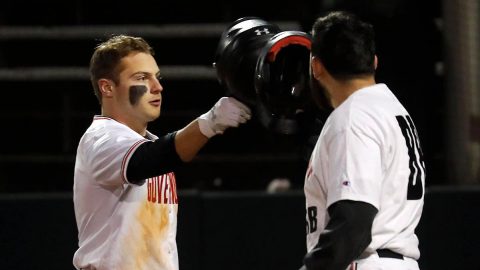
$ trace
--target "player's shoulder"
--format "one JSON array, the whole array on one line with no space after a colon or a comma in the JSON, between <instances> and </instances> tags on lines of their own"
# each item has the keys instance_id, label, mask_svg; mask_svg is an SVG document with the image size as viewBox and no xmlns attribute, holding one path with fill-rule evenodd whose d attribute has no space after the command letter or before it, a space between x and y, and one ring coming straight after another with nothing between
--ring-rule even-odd
<instances>
[{"instance_id":1,"label":"player's shoulder","mask_svg":"<svg viewBox=\"0 0 480 270\"><path fill-rule=\"evenodd\" d=\"M346 106L344 107L349 107L355 109L365 109L372 108L376 106L381 105L392 100L392 93L389 89L385 84L375 84L357 90L350 95L345 102Z\"/></svg>"},{"instance_id":2,"label":"player's shoulder","mask_svg":"<svg viewBox=\"0 0 480 270\"><path fill-rule=\"evenodd\" d=\"M91 124L83 136L81 140L88 141L94 141L98 143L104 141L111 140L109 139L130 138L140 139L143 137L131 129L127 126L111 118L102 116L95 116Z\"/></svg>"},{"instance_id":3,"label":"player's shoulder","mask_svg":"<svg viewBox=\"0 0 480 270\"><path fill-rule=\"evenodd\" d=\"M366 115L368 115L370 110L372 109L372 105L371 100L368 93L363 90L358 90L351 95L342 103L331 113L330 118L332 124L337 125L341 127L346 127L353 122L356 122L361 119Z\"/></svg>"},{"instance_id":4,"label":"player's shoulder","mask_svg":"<svg viewBox=\"0 0 480 270\"><path fill-rule=\"evenodd\" d=\"M385 84L375 84L355 91L342 105L343 114L347 115L350 117L356 118L360 120L365 117L368 118L372 118L384 116L397 113L395 112L403 109L403 107L395 96Z\"/></svg>"},{"instance_id":5,"label":"player's shoulder","mask_svg":"<svg viewBox=\"0 0 480 270\"><path fill-rule=\"evenodd\" d=\"M337 132L353 129L361 130L375 128L380 124L385 122L385 117L390 117L394 113L390 111L391 107L395 107L395 98L384 84L378 84L360 89L351 94L343 103L332 112L330 122L332 127L332 131Z\"/></svg>"},{"instance_id":6,"label":"player's shoulder","mask_svg":"<svg viewBox=\"0 0 480 270\"><path fill-rule=\"evenodd\" d=\"M140 136L139 134L134 131L126 125L112 118L101 116L95 116L93 120L90 128L101 131L107 132L111 131L120 132L120 134L130 134L134 136L136 135Z\"/></svg>"}]
</instances>

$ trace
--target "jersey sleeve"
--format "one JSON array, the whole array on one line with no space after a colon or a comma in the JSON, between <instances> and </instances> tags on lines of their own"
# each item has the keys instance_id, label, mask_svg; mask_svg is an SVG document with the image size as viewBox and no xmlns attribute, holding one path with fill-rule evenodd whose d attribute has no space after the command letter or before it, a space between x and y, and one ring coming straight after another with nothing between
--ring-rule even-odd
<instances>
[{"instance_id":1,"label":"jersey sleeve","mask_svg":"<svg viewBox=\"0 0 480 270\"><path fill-rule=\"evenodd\" d=\"M327 168L327 175L328 179L326 183L328 191L327 203L327 207L340 200L349 200L366 202L378 209L382 182L381 153L380 144L374 136L369 136L361 127L349 127L336 134L331 139L327 146L329 161Z\"/></svg>"},{"instance_id":2,"label":"jersey sleeve","mask_svg":"<svg viewBox=\"0 0 480 270\"><path fill-rule=\"evenodd\" d=\"M115 135L111 135L112 131L101 135L94 139L90 144L89 150L86 154L90 163L90 167L92 171L93 180L99 184L105 186L112 186L116 185L127 184L124 175L126 164L135 150L143 143L149 141L141 137L124 135L125 134Z\"/></svg>"},{"instance_id":3,"label":"jersey sleeve","mask_svg":"<svg viewBox=\"0 0 480 270\"><path fill-rule=\"evenodd\" d=\"M145 179L175 171L179 167L183 164L183 162L176 151L175 144L175 140L176 132L172 132L153 141L142 143L134 149L133 154L128 154L126 158L126 165L122 165L122 169L124 178L128 183L140 185Z\"/></svg>"}]
</instances>

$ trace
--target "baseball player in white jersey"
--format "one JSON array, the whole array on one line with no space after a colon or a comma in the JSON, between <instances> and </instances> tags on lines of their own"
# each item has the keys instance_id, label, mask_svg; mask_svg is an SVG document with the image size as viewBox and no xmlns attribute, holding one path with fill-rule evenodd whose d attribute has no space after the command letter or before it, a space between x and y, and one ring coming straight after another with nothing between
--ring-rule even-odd
<instances>
[{"instance_id":1,"label":"baseball player in white jersey","mask_svg":"<svg viewBox=\"0 0 480 270\"><path fill-rule=\"evenodd\" d=\"M159 117L163 88L159 81L160 71L153 56L154 52L147 42L141 38L120 35L113 37L97 46L90 63L91 82L101 105L102 113L94 117L93 121L80 140L77 151L74 178L74 204L79 240L79 247L74 256L73 263L77 269L117 270L129 269L179 270L176 242L176 230L178 201L175 174L175 168L192 159L212 136L223 133L228 127L235 127L250 119L250 109L233 98L222 97L211 110L197 118L181 130L159 137L147 132L147 124Z\"/></svg>"},{"instance_id":2,"label":"baseball player in white jersey","mask_svg":"<svg viewBox=\"0 0 480 270\"><path fill-rule=\"evenodd\" d=\"M415 229L421 217L424 195L425 167L417 131L409 114L385 84L376 83L374 77L377 61L375 54L374 31L371 25L346 12L332 12L314 22L312 34L313 38L311 54L311 75L318 83L316 91L324 91L334 109L325 123L311 157L305 180L307 235L307 252L302 269L315 270L418 270L419 244Z\"/></svg>"}]
</instances>

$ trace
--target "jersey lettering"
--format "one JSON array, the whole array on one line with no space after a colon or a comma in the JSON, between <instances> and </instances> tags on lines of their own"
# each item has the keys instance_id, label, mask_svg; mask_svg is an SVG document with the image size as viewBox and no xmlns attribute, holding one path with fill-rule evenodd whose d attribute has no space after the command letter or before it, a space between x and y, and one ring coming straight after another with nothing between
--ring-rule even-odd
<instances>
[{"instance_id":1,"label":"jersey lettering","mask_svg":"<svg viewBox=\"0 0 480 270\"><path fill-rule=\"evenodd\" d=\"M147 200L152 203L169 204L178 204L178 199L176 191L176 184L175 177L173 173L170 173L160 176L147 179Z\"/></svg>"},{"instance_id":2,"label":"jersey lettering","mask_svg":"<svg viewBox=\"0 0 480 270\"><path fill-rule=\"evenodd\" d=\"M317 207L313 206L307 208L307 214L308 218L307 223L307 231L308 233L312 233L316 231L317 229Z\"/></svg>"},{"instance_id":3,"label":"jersey lettering","mask_svg":"<svg viewBox=\"0 0 480 270\"><path fill-rule=\"evenodd\" d=\"M416 129L410 116L406 115L407 116L395 116L401 129L406 142L407 150L408 148L410 174L408 181L408 185L407 200L418 200L422 198L424 192L422 180L425 176L425 167L423 155L420 145L420 143Z\"/></svg>"}]
</instances>

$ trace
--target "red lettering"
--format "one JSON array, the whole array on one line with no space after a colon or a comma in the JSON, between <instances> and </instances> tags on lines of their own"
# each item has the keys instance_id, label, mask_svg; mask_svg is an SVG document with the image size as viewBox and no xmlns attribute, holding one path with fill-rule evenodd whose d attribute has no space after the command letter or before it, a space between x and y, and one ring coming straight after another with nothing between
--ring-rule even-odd
<instances>
[{"instance_id":1,"label":"red lettering","mask_svg":"<svg viewBox=\"0 0 480 270\"><path fill-rule=\"evenodd\" d=\"M177 189L176 184L176 180L175 175L174 173L170 173L171 175L171 177L173 185L173 203L178 204Z\"/></svg>"},{"instance_id":2,"label":"red lettering","mask_svg":"<svg viewBox=\"0 0 480 270\"><path fill-rule=\"evenodd\" d=\"M148 189L147 194L148 194L147 196L147 200L150 201L151 201L152 193L153 192L152 189L152 184L150 179L147 179L147 191Z\"/></svg>"},{"instance_id":3,"label":"red lettering","mask_svg":"<svg viewBox=\"0 0 480 270\"><path fill-rule=\"evenodd\" d=\"M172 204L174 203L174 193L175 187L173 183L172 175L170 173L169 177L170 181L170 191L169 189L170 198L169 203Z\"/></svg>"},{"instance_id":4,"label":"red lettering","mask_svg":"<svg viewBox=\"0 0 480 270\"><path fill-rule=\"evenodd\" d=\"M173 191L175 192L175 203L178 204L177 188L177 178L176 180L175 175L176 174L172 173L173 180L173 184L175 187Z\"/></svg>"},{"instance_id":5,"label":"red lettering","mask_svg":"<svg viewBox=\"0 0 480 270\"><path fill-rule=\"evenodd\" d=\"M147 179L147 200L154 203L173 204L178 204L177 190L176 185L176 181L174 173L169 173L161 176L151 178Z\"/></svg>"},{"instance_id":6,"label":"red lettering","mask_svg":"<svg viewBox=\"0 0 480 270\"><path fill-rule=\"evenodd\" d=\"M165 186L163 194L164 194L164 203L167 204L168 202L168 197L167 199L168 193L168 191L170 187L168 181L165 181ZM165 175L165 177L169 178L168 175Z\"/></svg>"},{"instance_id":7,"label":"red lettering","mask_svg":"<svg viewBox=\"0 0 480 270\"><path fill-rule=\"evenodd\" d=\"M163 175L162 176L158 176L156 177L157 179L157 189L158 199L158 203L162 203L162 195L163 179Z\"/></svg>"},{"instance_id":8,"label":"red lettering","mask_svg":"<svg viewBox=\"0 0 480 270\"><path fill-rule=\"evenodd\" d=\"M156 186L158 185L155 178L150 178L149 181L151 181L152 185L152 193L151 202L155 202L154 203L157 201L157 197Z\"/></svg>"}]
</instances>

